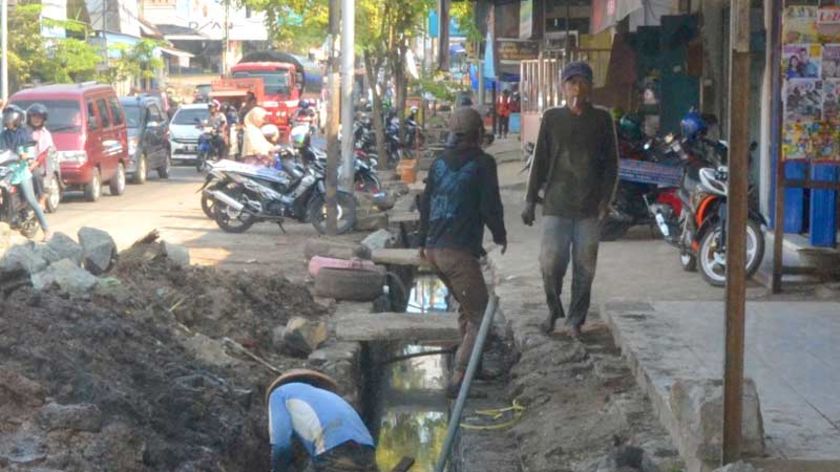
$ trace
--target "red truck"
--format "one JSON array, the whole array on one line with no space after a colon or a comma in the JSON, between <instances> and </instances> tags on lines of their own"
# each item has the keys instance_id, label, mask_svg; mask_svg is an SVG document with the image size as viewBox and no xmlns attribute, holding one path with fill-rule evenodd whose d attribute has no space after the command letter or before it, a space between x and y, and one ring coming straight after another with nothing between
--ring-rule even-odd
<instances>
[{"instance_id":1,"label":"red truck","mask_svg":"<svg viewBox=\"0 0 840 472\"><path fill-rule=\"evenodd\" d=\"M291 125L291 121L298 109L301 100L320 101L323 77L320 66L295 55L274 51L263 51L249 54L231 69L231 77L235 79L256 78L262 79L264 95L259 104L269 112L269 120L280 128L282 134L287 135Z\"/></svg>"}]
</instances>

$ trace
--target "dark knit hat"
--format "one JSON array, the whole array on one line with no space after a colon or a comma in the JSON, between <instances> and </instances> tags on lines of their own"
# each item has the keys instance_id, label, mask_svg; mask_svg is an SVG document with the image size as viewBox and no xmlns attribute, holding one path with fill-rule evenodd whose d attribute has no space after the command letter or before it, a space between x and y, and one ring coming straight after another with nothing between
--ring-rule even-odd
<instances>
[{"instance_id":1,"label":"dark knit hat","mask_svg":"<svg viewBox=\"0 0 840 472\"><path fill-rule=\"evenodd\" d=\"M578 62L572 62L568 64L563 68L561 78L563 82L565 82L577 76L581 76L591 83L593 80L593 72L590 66L584 62L576 61Z\"/></svg>"}]
</instances>

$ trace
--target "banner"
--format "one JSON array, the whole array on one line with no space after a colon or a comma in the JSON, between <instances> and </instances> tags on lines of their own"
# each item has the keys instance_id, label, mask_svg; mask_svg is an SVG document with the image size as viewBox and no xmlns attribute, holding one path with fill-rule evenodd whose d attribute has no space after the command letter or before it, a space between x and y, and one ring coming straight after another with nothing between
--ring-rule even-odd
<instances>
[{"instance_id":1,"label":"banner","mask_svg":"<svg viewBox=\"0 0 840 472\"><path fill-rule=\"evenodd\" d=\"M539 52L539 44L535 41L520 41L499 39L497 42L498 52L498 57L500 61L517 61L529 60L538 58Z\"/></svg>"},{"instance_id":2,"label":"banner","mask_svg":"<svg viewBox=\"0 0 840 472\"><path fill-rule=\"evenodd\" d=\"M519 19L519 39L531 39L534 33L533 28L533 12L534 14L533 5L533 0L523 0L520 2Z\"/></svg>"}]
</instances>

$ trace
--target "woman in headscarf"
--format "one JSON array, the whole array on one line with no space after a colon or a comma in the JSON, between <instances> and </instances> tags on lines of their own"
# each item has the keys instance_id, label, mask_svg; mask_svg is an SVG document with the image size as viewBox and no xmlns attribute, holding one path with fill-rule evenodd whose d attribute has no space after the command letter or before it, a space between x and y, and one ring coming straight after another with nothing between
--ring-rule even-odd
<instances>
[{"instance_id":1,"label":"woman in headscarf","mask_svg":"<svg viewBox=\"0 0 840 472\"><path fill-rule=\"evenodd\" d=\"M268 140L264 135L261 128L266 122L265 118L268 112L263 107L255 107L244 117L243 147L242 154L243 158L250 156L268 156L272 154L276 146Z\"/></svg>"}]
</instances>

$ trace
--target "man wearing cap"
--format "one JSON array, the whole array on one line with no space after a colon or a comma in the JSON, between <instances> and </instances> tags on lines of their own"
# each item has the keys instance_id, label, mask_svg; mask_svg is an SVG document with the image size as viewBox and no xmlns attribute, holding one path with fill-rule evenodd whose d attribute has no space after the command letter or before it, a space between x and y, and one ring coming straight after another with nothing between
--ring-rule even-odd
<instances>
[{"instance_id":1,"label":"man wearing cap","mask_svg":"<svg viewBox=\"0 0 840 472\"><path fill-rule=\"evenodd\" d=\"M583 62L572 62L563 69L562 77L565 106L548 110L544 114L540 128L526 194L526 206L522 214L523 223L531 227L535 218L535 206L538 201L540 191L544 190L543 205L543 232L540 258L549 314L542 327L547 333L553 331L558 318L566 317L560 299L563 280L571 257L573 268L571 301L566 322L571 336L577 338L580 334L590 306L591 288L595 273L600 233L600 220L605 216L617 182L618 162L617 141L613 119L608 111L594 106L590 102L593 75L590 66Z\"/></svg>"},{"instance_id":2,"label":"man wearing cap","mask_svg":"<svg viewBox=\"0 0 840 472\"><path fill-rule=\"evenodd\" d=\"M495 243L501 246L501 253L506 252L507 242L498 182L496 163L493 157L483 152L480 146L484 131L481 116L475 109L463 107L454 111L450 120L447 148L433 163L429 171L424 192L420 200L420 255L427 259L460 305L459 325L461 341L455 356L455 365L447 387L447 394L452 397L456 396L465 373L468 362L488 300L488 295L479 260L485 253L482 246L485 225L490 229Z\"/></svg>"},{"instance_id":3,"label":"man wearing cap","mask_svg":"<svg viewBox=\"0 0 840 472\"><path fill-rule=\"evenodd\" d=\"M311 458L312 469L316 472L377 472L374 441L359 415L344 399L336 394L337 386L331 378L318 372L306 369L294 369L277 378L268 389L269 429L271 448L271 472L292 472L295 438Z\"/></svg>"}]
</instances>

